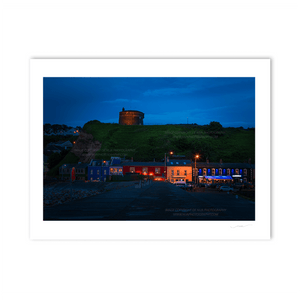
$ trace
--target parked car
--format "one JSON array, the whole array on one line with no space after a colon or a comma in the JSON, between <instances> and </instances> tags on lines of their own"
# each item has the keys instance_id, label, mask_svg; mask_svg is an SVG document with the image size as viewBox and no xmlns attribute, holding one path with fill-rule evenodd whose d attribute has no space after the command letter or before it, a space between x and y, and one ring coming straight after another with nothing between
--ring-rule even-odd
<instances>
[{"instance_id":1,"label":"parked car","mask_svg":"<svg viewBox=\"0 0 300 300\"><path fill-rule=\"evenodd\" d=\"M225 191L230 192L228 191L233 191L233 188L228 186L221 186L219 190L221 193L221 191Z\"/></svg>"},{"instance_id":2,"label":"parked car","mask_svg":"<svg viewBox=\"0 0 300 300\"><path fill-rule=\"evenodd\" d=\"M183 181L178 181L174 183L175 186L182 187L186 187L186 183Z\"/></svg>"}]
</instances>

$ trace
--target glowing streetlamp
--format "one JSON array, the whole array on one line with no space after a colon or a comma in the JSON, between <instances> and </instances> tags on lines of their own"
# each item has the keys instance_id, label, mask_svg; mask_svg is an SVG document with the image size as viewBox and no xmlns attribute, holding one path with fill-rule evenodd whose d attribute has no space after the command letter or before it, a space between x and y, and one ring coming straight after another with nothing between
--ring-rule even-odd
<instances>
[{"instance_id":1,"label":"glowing streetlamp","mask_svg":"<svg viewBox=\"0 0 300 300\"><path fill-rule=\"evenodd\" d=\"M196 182L197 174L196 171L197 173L196 168L196 159L199 158L199 155L195 155L195 184Z\"/></svg>"}]
</instances>

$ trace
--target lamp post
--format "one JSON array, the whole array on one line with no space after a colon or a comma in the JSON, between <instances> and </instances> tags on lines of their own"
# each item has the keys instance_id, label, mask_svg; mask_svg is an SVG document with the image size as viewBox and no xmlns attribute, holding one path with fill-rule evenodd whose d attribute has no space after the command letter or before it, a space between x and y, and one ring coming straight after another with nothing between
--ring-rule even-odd
<instances>
[{"instance_id":1,"label":"lamp post","mask_svg":"<svg viewBox=\"0 0 300 300\"><path fill-rule=\"evenodd\" d=\"M166 158L166 154L168 153L165 153L165 160L164 158L165 164L165 172L164 170L165 176L165 180L167 180L167 171ZM169 154L172 155L173 155L173 151L170 151Z\"/></svg>"},{"instance_id":2,"label":"lamp post","mask_svg":"<svg viewBox=\"0 0 300 300\"><path fill-rule=\"evenodd\" d=\"M197 175L196 172L196 159L199 158L199 155L195 155L195 184L196 182Z\"/></svg>"}]
</instances>

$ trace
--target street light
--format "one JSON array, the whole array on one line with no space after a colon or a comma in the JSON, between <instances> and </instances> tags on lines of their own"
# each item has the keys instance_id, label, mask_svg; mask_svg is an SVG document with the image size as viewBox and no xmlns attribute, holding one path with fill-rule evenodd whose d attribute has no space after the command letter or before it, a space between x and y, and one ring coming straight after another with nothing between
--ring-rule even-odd
<instances>
[{"instance_id":1,"label":"street light","mask_svg":"<svg viewBox=\"0 0 300 300\"><path fill-rule=\"evenodd\" d=\"M165 176L165 180L167 180L167 171L166 158L166 154L168 153L165 153L165 161L164 159L165 163L165 172L164 170ZM173 155L173 151L170 151L169 154L172 155Z\"/></svg>"},{"instance_id":2,"label":"street light","mask_svg":"<svg viewBox=\"0 0 300 300\"><path fill-rule=\"evenodd\" d=\"M195 155L195 184L196 182L197 175L196 172L196 159L199 158L199 155Z\"/></svg>"}]
</instances>

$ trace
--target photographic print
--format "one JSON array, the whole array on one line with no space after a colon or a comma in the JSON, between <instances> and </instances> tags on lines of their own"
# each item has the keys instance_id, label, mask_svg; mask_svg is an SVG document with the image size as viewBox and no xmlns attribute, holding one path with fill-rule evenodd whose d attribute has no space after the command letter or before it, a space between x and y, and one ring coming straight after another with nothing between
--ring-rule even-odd
<instances>
[{"instance_id":1,"label":"photographic print","mask_svg":"<svg viewBox=\"0 0 300 300\"><path fill-rule=\"evenodd\" d=\"M184 224L188 221L192 224L207 223L225 223L238 224L248 222L245 226L251 226L257 221L256 158L256 126L257 76L217 76L185 76L152 76L150 71L148 77L142 71L140 76L120 76L117 71L114 77L110 69L106 76L58 76L42 76L43 140L42 209L42 220L49 225L55 221L78 221L82 223L127 224L135 220L132 224L167 221L168 226Z\"/></svg>"},{"instance_id":2,"label":"photographic print","mask_svg":"<svg viewBox=\"0 0 300 300\"><path fill-rule=\"evenodd\" d=\"M239 77L184 77L133 77L72 78L47 77L43 78L44 107L44 220L238 220L255 220L255 78Z\"/></svg>"}]
</instances>

